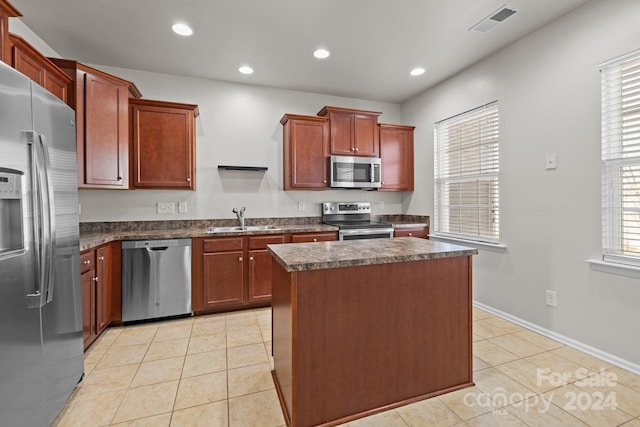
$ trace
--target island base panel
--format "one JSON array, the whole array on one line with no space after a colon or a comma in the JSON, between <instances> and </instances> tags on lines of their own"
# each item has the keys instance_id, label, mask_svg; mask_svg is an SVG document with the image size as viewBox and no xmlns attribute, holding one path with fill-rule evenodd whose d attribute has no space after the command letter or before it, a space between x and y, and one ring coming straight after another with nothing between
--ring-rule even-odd
<instances>
[{"instance_id":1,"label":"island base panel","mask_svg":"<svg viewBox=\"0 0 640 427\"><path fill-rule=\"evenodd\" d=\"M289 426L323 425L363 416L467 386L472 384L471 326L471 258L466 256L407 262L295 272L287 272L274 261L273 328L274 377Z\"/></svg>"}]
</instances>

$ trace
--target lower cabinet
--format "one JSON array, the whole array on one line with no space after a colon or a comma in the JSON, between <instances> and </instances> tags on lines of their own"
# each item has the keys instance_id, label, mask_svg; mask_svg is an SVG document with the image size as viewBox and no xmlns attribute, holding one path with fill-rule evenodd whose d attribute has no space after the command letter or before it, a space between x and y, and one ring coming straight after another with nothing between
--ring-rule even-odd
<instances>
[{"instance_id":1,"label":"lower cabinet","mask_svg":"<svg viewBox=\"0 0 640 427\"><path fill-rule=\"evenodd\" d=\"M107 244L97 248L88 250L81 253L81 276L83 319L83 335L85 350L101 334L112 321L113 306L114 270L114 249L112 244Z\"/></svg>"},{"instance_id":2,"label":"lower cabinet","mask_svg":"<svg viewBox=\"0 0 640 427\"><path fill-rule=\"evenodd\" d=\"M271 303L272 257L266 245L273 244L337 240L337 231L327 233L305 233L289 235L281 234L228 237L194 238L192 249L192 306L194 313L228 310L254 306L265 306Z\"/></svg>"},{"instance_id":3,"label":"lower cabinet","mask_svg":"<svg viewBox=\"0 0 640 427\"><path fill-rule=\"evenodd\" d=\"M394 237L416 237L428 239L429 230L429 226L419 225L414 226L406 226L394 228Z\"/></svg>"}]
</instances>

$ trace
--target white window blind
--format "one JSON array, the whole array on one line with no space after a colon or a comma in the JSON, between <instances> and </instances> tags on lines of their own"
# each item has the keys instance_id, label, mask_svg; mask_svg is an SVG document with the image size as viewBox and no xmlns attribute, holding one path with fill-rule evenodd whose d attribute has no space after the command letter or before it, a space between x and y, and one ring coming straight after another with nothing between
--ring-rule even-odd
<instances>
[{"instance_id":1,"label":"white window blind","mask_svg":"<svg viewBox=\"0 0 640 427\"><path fill-rule=\"evenodd\" d=\"M636 265L640 265L640 51L601 65L602 194L603 260L608 261Z\"/></svg>"},{"instance_id":2,"label":"white window blind","mask_svg":"<svg viewBox=\"0 0 640 427\"><path fill-rule=\"evenodd\" d=\"M435 166L434 171L435 197L434 230L435 234L497 244L499 236L499 118L498 103L494 102L435 124Z\"/></svg>"}]
</instances>

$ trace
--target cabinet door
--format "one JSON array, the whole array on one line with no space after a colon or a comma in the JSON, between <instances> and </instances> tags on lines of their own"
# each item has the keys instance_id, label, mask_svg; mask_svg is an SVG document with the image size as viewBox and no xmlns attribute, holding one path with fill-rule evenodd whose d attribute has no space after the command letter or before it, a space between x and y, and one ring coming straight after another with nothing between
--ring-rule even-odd
<instances>
[{"instance_id":1,"label":"cabinet door","mask_svg":"<svg viewBox=\"0 0 640 427\"><path fill-rule=\"evenodd\" d=\"M363 156L368 156L377 157L379 154L379 136L377 124L377 116L372 116L359 114L355 114L353 119L354 135L354 140L353 144L354 150L354 155Z\"/></svg>"},{"instance_id":2,"label":"cabinet door","mask_svg":"<svg viewBox=\"0 0 640 427\"><path fill-rule=\"evenodd\" d=\"M265 301L270 301L271 297L272 281L272 256L268 249L254 250L249 251L249 268L248 299L250 303Z\"/></svg>"},{"instance_id":3,"label":"cabinet door","mask_svg":"<svg viewBox=\"0 0 640 427\"><path fill-rule=\"evenodd\" d=\"M96 289L95 293L96 305L96 327L98 333L102 332L109 324L111 320L111 287L112 283L111 256L111 245L106 245L96 249Z\"/></svg>"},{"instance_id":4,"label":"cabinet door","mask_svg":"<svg viewBox=\"0 0 640 427\"><path fill-rule=\"evenodd\" d=\"M317 242L324 241L333 241L338 240L337 232L330 232L326 233L307 233L293 234L291 240L292 243Z\"/></svg>"},{"instance_id":5,"label":"cabinet door","mask_svg":"<svg viewBox=\"0 0 640 427\"><path fill-rule=\"evenodd\" d=\"M300 119L288 120L285 125L284 132L284 190L303 189L327 189L328 165L328 152L329 130L327 119L311 118L308 120Z\"/></svg>"},{"instance_id":6,"label":"cabinet door","mask_svg":"<svg viewBox=\"0 0 640 427\"><path fill-rule=\"evenodd\" d=\"M414 187L413 180L414 169L413 165L414 161L413 152L413 127L408 127L380 125L380 151L382 175L382 185L380 190L401 191L413 191Z\"/></svg>"},{"instance_id":7,"label":"cabinet door","mask_svg":"<svg viewBox=\"0 0 640 427\"><path fill-rule=\"evenodd\" d=\"M203 264L204 269L203 278L203 295L204 299L203 304L206 307L214 307L236 305L240 305L244 302L243 293L243 251L233 251L229 252L223 252L205 253Z\"/></svg>"},{"instance_id":8,"label":"cabinet door","mask_svg":"<svg viewBox=\"0 0 640 427\"><path fill-rule=\"evenodd\" d=\"M68 103L68 94L69 82L60 77L54 73L47 71L45 75L44 87L50 92L66 103Z\"/></svg>"},{"instance_id":9,"label":"cabinet door","mask_svg":"<svg viewBox=\"0 0 640 427\"><path fill-rule=\"evenodd\" d=\"M124 85L97 75L85 73L84 122L85 131L84 140L85 171L84 184L95 185L128 188L128 88Z\"/></svg>"},{"instance_id":10,"label":"cabinet door","mask_svg":"<svg viewBox=\"0 0 640 427\"><path fill-rule=\"evenodd\" d=\"M14 68L30 78L32 80L42 86L44 86L44 73L45 75L44 67L27 53L21 49L16 45L12 45L12 59Z\"/></svg>"},{"instance_id":11,"label":"cabinet door","mask_svg":"<svg viewBox=\"0 0 640 427\"><path fill-rule=\"evenodd\" d=\"M94 284L95 272L92 268L81 275L82 308L83 322L83 332L84 348L86 349L91 343L96 336L95 319L95 288Z\"/></svg>"},{"instance_id":12,"label":"cabinet door","mask_svg":"<svg viewBox=\"0 0 640 427\"><path fill-rule=\"evenodd\" d=\"M338 113L332 112L329 114L331 134L330 150L332 155L355 155L355 148L353 139L354 115L350 113Z\"/></svg>"},{"instance_id":13,"label":"cabinet door","mask_svg":"<svg viewBox=\"0 0 640 427\"><path fill-rule=\"evenodd\" d=\"M132 185L137 188L177 188L194 190L195 186L195 161L194 157L195 147L195 119L194 110L197 111L197 106L193 105L178 108L178 104L158 101L142 100L131 100L132 133L133 153L133 174Z\"/></svg>"}]
</instances>

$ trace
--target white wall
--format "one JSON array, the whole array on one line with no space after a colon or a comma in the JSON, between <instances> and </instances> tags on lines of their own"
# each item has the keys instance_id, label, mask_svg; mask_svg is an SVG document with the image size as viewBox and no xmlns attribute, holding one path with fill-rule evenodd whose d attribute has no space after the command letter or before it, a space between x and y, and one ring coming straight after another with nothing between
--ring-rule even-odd
<instances>
[{"instance_id":1,"label":"white wall","mask_svg":"<svg viewBox=\"0 0 640 427\"><path fill-rule=\"evenodd\" d=\"M196 123L196 191L158 190L81 190L79 198L81 205L81 222L108 221L235 218L231 211L233 207L247 206L246 217L320 216L320 203L326 201L371 201L375 214L401 214L403 193L350 190L306 191L283 192L283 167L282 126L279 122L285 113L315 115L326 105L381 111L380 122L401 124L400 104L384 103L210 80L168 75L97 65L91 66L134 82L145 98L198 104L200 113ZM24 38L47 56L58 56L56 52L19 20L11 18L10 30ZM183 202L188 203L188 214L156 214L156 202ZM217 168L219 164L268 166L266 173L244 172L219 172ZM305 202L305 211L299 211L299 202ZM384 202L384 209L380 209L380 202Z\"/></svg>"},{"instance_id":2,"label":"white wall","mask_svg":"<svg viewBox=\"0 0 640 427\"><path fill-rule=\"evenodd\" d=\"M279 122L285 113L314 115L325 105L332 105L382 111L381 121L400 123L400 106L396 104L372 102L307 93L130 70L101 66L94 67L134 82L145 98L198 104L200 113L196 123L196 192L182 191L142 190L128 191L82 190L79 195L82 208L81 221L226 218L236 217L231 211L233 207L247 206L247 217L320 216L320 202L336 200L372 200L378 214L402 213L401 193L381 193L344 190L283 192L283 165L282 126ZM188 214L161 215L155 212L155 202L187 201ZM217 165L244 165L265 166L269 168L266 173L218 171ZM305 211L299 211L297 204L305 201ZM384 201L384 210L379 209L379 201Z\"/></svg>"},{"instance_id":3,"label":"white wall","mask_svg":"<svg viewBox=\"0 0 640 427\"><path fill-rule=\"evenodd\" d=\"M482 250L474 259L474 300L640 365L640 280L592 271L585 259L601 257L600 119L600 87L598 63L640 48L640 3L636 0L593 1L402 105L402 120L416 125L416 163L424 162L425 168L416 168L416 192L404 200L406 212L433 215L433 126L434 122L498 99L500 111L500 240L508 246L505 253ZM545 306L545 289L558 291L558 309ZM544 165L545 153L557 153L558 169L547 171Z\"/></svg>"}]
</instances>

